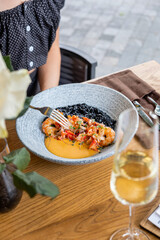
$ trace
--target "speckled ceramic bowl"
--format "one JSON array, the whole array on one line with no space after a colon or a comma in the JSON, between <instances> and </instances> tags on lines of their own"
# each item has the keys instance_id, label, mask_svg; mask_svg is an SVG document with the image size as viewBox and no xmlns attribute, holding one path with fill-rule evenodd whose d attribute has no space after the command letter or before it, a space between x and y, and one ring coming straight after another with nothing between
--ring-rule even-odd
<instances>
[{"instance_id":1,"label":"speckled ceramic bowl","mask_svg":"<svg viewBox=\"0 0 160 240\"><path fill-rule=\"evenodd\" d=\"M48 106L52 108L60 107L70 105L81 103L85 103L91 106L94 106L107 113L112 119L117 120L121 112L126 109L134 107L130 100L120 93L110 88L105 87L93 84L72 84L64 85L49 89L38 94L32 99L31 105L38 107ZM91 163L102 160L109 157L114 154L115 143L103 149L102 152L90 157L78 159L74 159L62 158L55 155L49 152L46 148L44 144L44 135L41 130L41 126L44 116L38 111L32 109L28 109L28 111L21 117L17 119L16 123L16 127L17 133L20 139L25 146L36 155L49 161L61 164L70 164L74 165ZM134 134L134 128L130 135ZM137 122L138 115L136 120Z\"/></svg>"}]
</instances>

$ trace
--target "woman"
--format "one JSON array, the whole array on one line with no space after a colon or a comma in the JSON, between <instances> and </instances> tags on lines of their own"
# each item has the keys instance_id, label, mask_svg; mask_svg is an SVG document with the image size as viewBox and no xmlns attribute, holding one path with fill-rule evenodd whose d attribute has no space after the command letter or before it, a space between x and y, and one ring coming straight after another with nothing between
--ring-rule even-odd
<instances>
[{"instance_id":1,"label":"woman","mask_svg":"<svg viewBox=\"0 0 160 240\"><path fill-rule=\"evenodd\" d=\"M26 1L16 0L0 0L0 50L2 51L2 55L10 55L14 69L17 70L23 68L28 69L29 73L31 74L32 82L28 89L28 95L34 95L38 90L36 89L37 83L37 77L39 81L40 90L44 90L58 85L59 81L60 71L60 63L61 61L59 43L59 31L60 11L64 4L64 0L30 0Z\"/></svg>"}]
</instances>

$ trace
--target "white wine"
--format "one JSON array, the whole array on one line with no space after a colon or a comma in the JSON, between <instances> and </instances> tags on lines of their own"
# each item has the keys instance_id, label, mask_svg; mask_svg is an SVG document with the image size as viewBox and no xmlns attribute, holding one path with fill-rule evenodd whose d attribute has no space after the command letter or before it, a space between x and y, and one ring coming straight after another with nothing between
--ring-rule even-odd
<instances>
[{"instance_id":1,"label":"white wine","mask_svg":"<svg viewBox=\"0 0 160 240\"><path fill-rule=\"evenodd\" d=\"M132 151L128 151L120 155L120 159L116 160L116 164L114 164L111 177L111 190L115 197L123 204L129 204L140 205L148 203L153 200L157 193L158 185L158 170L154 164L152 158L148 156L145 152Z\"/></svg>"}]
</instances>

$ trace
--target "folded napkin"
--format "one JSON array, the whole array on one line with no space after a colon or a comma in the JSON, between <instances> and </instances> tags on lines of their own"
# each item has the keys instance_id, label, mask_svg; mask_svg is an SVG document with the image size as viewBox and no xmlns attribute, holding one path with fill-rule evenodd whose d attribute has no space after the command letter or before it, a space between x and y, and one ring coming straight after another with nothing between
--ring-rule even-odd
<instances>
[{"instance_id":1,"label":"folded napkin","mask_svg":"<svg viewBox=\"0 0 160 240\"><path fill-rule=\"evenodd\" d=\"M155 106L146 99L146 96L149 96L153 98L156 102L160 104L160 94L157 92L148 84L137 76L130 70L126 70L121 72L117 73L104 77L101 78L91 82L89 83L93 84L97 84L108 87L112 88L120 92L130 99L132 101L137 100L143 107L153 111L155 107Z\"/></svg>"}]
</instances>

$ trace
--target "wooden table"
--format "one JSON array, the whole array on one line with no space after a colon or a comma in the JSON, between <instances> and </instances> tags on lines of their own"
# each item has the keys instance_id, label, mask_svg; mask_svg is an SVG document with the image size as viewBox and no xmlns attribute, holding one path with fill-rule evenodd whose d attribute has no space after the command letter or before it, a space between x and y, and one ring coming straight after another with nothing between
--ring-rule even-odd
<instances>
[{"instance_id":1,"label":"wooden table","mask_svg":"<svg viewBox=\"0 0 160 240\"><path fill-rule=\"evenodd\" d=\"M55 164L39 158L31 153L31 162L27 170L28 171L36 171L40 174L46 177L58 185L60 189L60 195L52 201L48 197L37 196L31 200L25 192L24 193L21 201L15 210L8 213L0 215L0 239L3 240L78 240L107 240L112 233L119 228L128 226L128 207L122 205L115 199L110 190L109 183L113 157L111 157L100 162L78 166L68 166ZM152 61L130 68L134 73L154 87L158 91L160 92L160 64L154 61ZM16 134L14 121L8 121L9 136L8 141L11 151L23 146ZM135 224L138 228L140 222L160 197L160 190L155 200L149 204L141 207L136 207L135 218ZM159 238L147 232L151 239L157 239Z\"/></svg>"}]
</instances>

